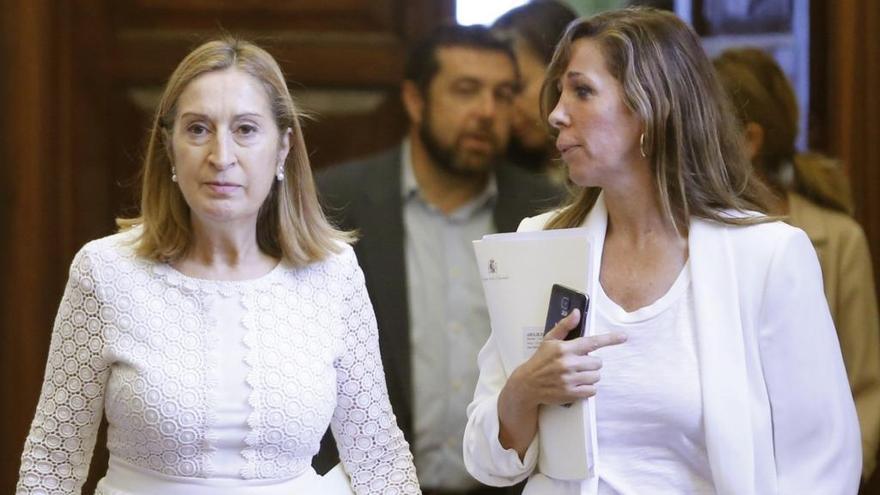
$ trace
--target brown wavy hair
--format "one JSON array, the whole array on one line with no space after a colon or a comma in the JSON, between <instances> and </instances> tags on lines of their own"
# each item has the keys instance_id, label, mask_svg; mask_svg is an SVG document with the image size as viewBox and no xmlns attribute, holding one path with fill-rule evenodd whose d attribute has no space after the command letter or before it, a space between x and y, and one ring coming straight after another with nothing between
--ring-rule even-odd
<instances>
[{"instance_id":1,"label":"brown wavy hair","mask_svg":"<svg viewBox=\"0 0 880 495\"><path fill-rule=\"evenodd\" d=\"M834 159L814 152L797 153L795 143L798 131L799 112L795 91L782 69L770 54L752 46L727 49L712 61L729 96L741 124L756 123L762 127L764 137L761 147L753 160L754 165L780 196L789 191L796 192L825 207L851 214L853 209L852 199L847 178L840 163ZM794 167L794 181L784 180L780 177L785 167Z\"/></svg>"},{"instance_id":2,"label":"brown wavy hair","mask_svg":"<svg viewBox=\"0 0 880 495\"><path fill-rule=\"evenodd\" d=\"M644 129L644 147L652 168L662 208L679 232L686 233L691 216L729 224L744 225L765 222L771 218L763 215L737 214L733 212L767 212L769 189L753 172L743 150L741 131L712 66L693 30L672 13L652 8L638 7L605 12L588 18L582 18L570 24L557 46L542 88L542 114L546 119L557 103L560 95L557 84L567 68L575 40L586 39L597 41L610 73L622 86L625 105L640 118ZM547 229L576 227L582 223L598 198L600 188L573 188L571 200L547 224Z\"/></svg>"},{"instance_id":3,"label":"brown wavy hair","mask_svg":"<svg viewBox=\"0 0 880 495\"><path fill-rule=\"evenodd\" d=\"M122 231L140 225L140 232L136 240L136 251L140 256L159 261L173 261L183 256L192 244L193 232L190 220L190 209L179 188L171 179L171 134L177 114L178 98L193 80L206 73L234 69L253 76L266 91L275 122L282 136L289 129L291 133L290 150L283 166L286 180L274 183L259 212L257 222L257 244L264 253L297 266L303 266L340 250L342 244L353 242L353 235L336 229L327 221L318 202L315 186L300 124L301 115L293 101L280 68L270 54L253 43L229 37L203 43L187 55L174 70L162 94L150 131L141 173L140 214L134 218L117 218L117 224Z\"/></svg>"}]
</instances>

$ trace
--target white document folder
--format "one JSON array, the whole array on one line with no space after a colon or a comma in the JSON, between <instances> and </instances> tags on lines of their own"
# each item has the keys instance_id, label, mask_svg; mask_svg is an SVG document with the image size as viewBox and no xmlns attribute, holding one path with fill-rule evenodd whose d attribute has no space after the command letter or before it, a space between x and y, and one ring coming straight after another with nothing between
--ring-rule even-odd
<instances>
[{"instance_id":1,"label":"white document folder","mask_svg":"<svg viewBox=\"0 0 880 495\"><path fill-rule=\"evenodd\" d=\"M595 265L591 253L589 238L585 230L579 228L489 235L473 242L490 317L493 338L499 349L507 376L533 354L542 341L552 284L559 284L593 295L590 273ZM574 402L570 407L543 404L539 411L538 440L539 444L538 471L558 480L583 480L595 476L597 453L594 398ZM587 315L585 334L591 335L593 327L592 295Z\"/></svg>"}]
</instances>

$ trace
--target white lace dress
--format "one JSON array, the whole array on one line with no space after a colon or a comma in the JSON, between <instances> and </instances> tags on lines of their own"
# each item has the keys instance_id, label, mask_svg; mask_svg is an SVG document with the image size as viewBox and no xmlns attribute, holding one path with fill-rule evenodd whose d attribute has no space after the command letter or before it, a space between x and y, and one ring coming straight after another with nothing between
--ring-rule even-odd
<instances>
[{"instance_id":1,"label":"white lace dress","mask_svg":"<svg viewBox=\"0 0 880 495\"><path fill-rule=\"evenodd\" d=\"M130 244L132 231L90 242L75 257L54 327L42 392L24 450L16 494L78 494L87 475L102 411L107 416L110 469L95 493L108 495L160 493L283 494L311 493L310 483L317 478L310 464L328 424L332 427L344 466L357 493L419 493L412 457L390 407L379 352L375 316L352 248L300 269L281 265L257 280L237 282L204 281L184 276L167 265L136 257ZM224 374L230 367L243 370L241 408L248 408L238 428L243 431L240 444L218 438L219 412L229 405ZM241 355L228 355L217 329L230 322L217 320L218 296L238 303ZM240 459L239 476L228 476L228 462L218 471L215 459Z\"/></svg>"}]
</instances>

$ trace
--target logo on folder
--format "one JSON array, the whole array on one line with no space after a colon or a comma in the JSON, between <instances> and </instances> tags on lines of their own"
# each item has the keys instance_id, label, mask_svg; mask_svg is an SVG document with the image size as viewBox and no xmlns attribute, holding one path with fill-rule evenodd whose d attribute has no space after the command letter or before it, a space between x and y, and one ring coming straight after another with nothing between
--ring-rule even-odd
<instances>
[{"instance_id":1,"label":"logo on folder","mask_svg":"<svg viewBox=\"0 0 880 495\"><path fill-rule=\"evenodd\" d=\"M485 266L487 270L483 273L482 278L484 280L499 280L508 279L508 275L502 272L498 262L495 258L490 258Z\"/></svg>"}]
</instances>

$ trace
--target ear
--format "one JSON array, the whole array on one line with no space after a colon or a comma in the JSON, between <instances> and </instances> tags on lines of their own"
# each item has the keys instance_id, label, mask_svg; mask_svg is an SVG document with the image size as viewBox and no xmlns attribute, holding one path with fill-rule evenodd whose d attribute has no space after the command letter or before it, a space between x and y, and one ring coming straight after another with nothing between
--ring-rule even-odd
<instances>
[{"instance_id":1,"label":"ear","mask_svg":"<svg viewBox=\"0 0 880 495\"><path fill-rule=\"evenodd\" d=\"M414 81L405 80L401 86L401 98L411 123L418 125L422 122L424 114L425 102L425 97Z\"/></svg>"},{"instance_id":2,"label":"ear","mask_svg":"<svg viewBox=\"0 0 880 495\"><path fill-rule=\"evenodd\" d=\"M750 161L754 161L757 156L760 152L763 146L765 135L763 127L757 123L753 122L749 122L745 125L744 132L744 136L747 156Z\"/></svg>"},{"instance_id":3,"label":"ear","mask_svg":"<svg viewBox=\"0 0 880 495\"><path fill-rule=\"evenodd\" d=\"M290 142L292 133L292 129L288 128L282 132L280 141L277 159L277 163L281 164L285 163L290 150Z\"/></svg>"}]
</instances>

